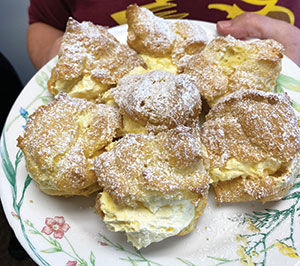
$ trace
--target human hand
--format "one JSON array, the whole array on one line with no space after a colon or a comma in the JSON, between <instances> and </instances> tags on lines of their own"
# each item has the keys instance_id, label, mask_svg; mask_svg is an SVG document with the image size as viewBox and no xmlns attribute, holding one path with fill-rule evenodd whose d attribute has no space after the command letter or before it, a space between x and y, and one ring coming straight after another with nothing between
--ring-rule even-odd
<instances>
[{"instance_id":1,"label":"human hand","mask_svg":"<svg viewBox=\"0 0 300 266\"><path fill-rule=\"evenodd\" d=\"M217 22L217 29L220 35L227 35L229 34L236 38L243 38L250 37L264 39L273 39L279 42L284 45L285 51L285 55L293 61L300 67L300 29L286 22L261 15L253 13L245 13L238 16L231 20L221 21Z\"/></svg>"}]
</instances>

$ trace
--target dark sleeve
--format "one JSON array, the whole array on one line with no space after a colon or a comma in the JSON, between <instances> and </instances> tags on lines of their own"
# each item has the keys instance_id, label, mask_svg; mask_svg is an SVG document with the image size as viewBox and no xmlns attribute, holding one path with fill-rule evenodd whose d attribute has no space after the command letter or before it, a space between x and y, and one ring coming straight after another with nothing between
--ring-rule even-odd
<instances>
[{"instance_id":1,"label":"dark sleeve","mask_svg":"<svg viewBox=\"0 0 300 266\"><path fill-rule=\"evenodd\" d=\"M11 64L1 52L0 53L0 77L2 84L5 84L7 90L5 93L5 103L3 100L1 104L0 127L1 131L3 127L5 122L6 117L8 114L10 109L23 87L23 86L15 70Z\"/></svg>"},{"instance_id":2,"label":"dark sleeve","mask_svg":"<svg viewBox=\"0 0 300 266\"><path fill-rule=\"evenodd\" d=\"M69 7L64 0L30 0L30 5L28 9L29 19L29 24L37 22L42 22L52 26L60 30L64 31L68 18L72 15Z\"/></svg>"}]
</instances>

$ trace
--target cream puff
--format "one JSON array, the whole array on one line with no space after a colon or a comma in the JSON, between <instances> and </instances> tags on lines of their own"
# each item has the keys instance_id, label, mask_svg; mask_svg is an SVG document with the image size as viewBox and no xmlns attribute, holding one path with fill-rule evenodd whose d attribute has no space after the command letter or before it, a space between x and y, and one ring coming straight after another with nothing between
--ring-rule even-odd
<instances>
[{"instance_id":1,"label":"cream puff","mask_svg":"<svg viewBox=\"0 0 300 266\"><path fill-rule=\"evenodd\" d=\"M300 132L298 127L297 120L289 99L286 95L256 90L240 90L226 96L215 105L206 116L207 120L201 127L201 137L203 153L208 162L208 169L215 191L217 201L222 202L260 201L264 202L278 200L285 196L292 185L299 171Z\"/></svg>"},{"instance_id":2,"label":"cream puff","mask_svg":"<svg viewBox=\"0 0 300 266\"><path fill-rule=\"evenodd\" d=\"M111 150L98 156L95 161L95 170L99 184L104 189L97 198L96 208L109 230L114 231L124 231L129 241L138 249L145 247L154 242L158 242L168 237L176 235L184 235L192 231L195 227L198 219L202 214L205 207L209 185L209 178L204 167L199 133L199 129L180 126L174 129L154 135L140 134L127 134L116 143Z\"/></svg>"},{"instance_id":3,"label":"cream puff","mask_svg":"<svg viewBox=\"0 0 300 266\"><path fill-rule=\"evenodd\" d=\"M39 107L33 114L29 116L28 122L23 136L19 136L18 140L18 144L25 156L27 172L41 190L50 195L65 196L82 195L86 196L101 189L97 182L93 165L95 157L104 151L106 146L112 142L121 126L121 116L116 108L106 105L95 104L86 100L71 98L64 93L60 93L56 97L50 104Z\"/></svg>"}]
</instances>

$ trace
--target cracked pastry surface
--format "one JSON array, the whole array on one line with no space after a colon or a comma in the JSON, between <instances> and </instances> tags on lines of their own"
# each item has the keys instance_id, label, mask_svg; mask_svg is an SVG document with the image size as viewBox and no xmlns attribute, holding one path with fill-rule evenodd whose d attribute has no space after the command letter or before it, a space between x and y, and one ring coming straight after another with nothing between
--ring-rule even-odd
<instances>
[{"instance_id":1,"label":"cracked pastry surface","mask_svg":"<svg viewBox=\"0 0 300 266\"><path fill-rule=\"evenodd\" d=\"M201 98L198 89L195 84L194 80L191 76L183 74L178 75L163 71L157 70L155 71L142 74L128 75L121 79L117 87L112 89L111 94L120 110L120 113L130 119L139 126L145 127L146 132L156 132L169 129L174 128L180 125L193 126L198 123L198 117L201 111Z\"/></svg>"},{"instance_id":2,"label":"cracked pastry surface","mask_svg":"<svg viewBox=\"0 0 300 266\"><path fill-rule=\"evenodd\" d=\"M280 199L284 196L292 185L299 169L300 134L296 118L289 99L286 95L254 90L241 90L228 95L218 102L210 111L207 116L207 120L201 128L201 139L205 156L209 161L209 169L211 180L214 184L217 202L233 202L259 200L263 202Z\"/></svg>"},{"instance_id":3,"label":"cracked pastry surface","mask_svg":"<svg viewBox=\"0 0 300 266\"><path fill-rule=\"evenodd\" d=\"M199 132L198 128L190 128L182 126L155 135L137 134L128 134L118 141L111 150L98 156L95 161L95 171L98 178L99 185L103 187L103 193L99 195L97 202L97 209L109 229L115 231L125 231L129 240L138 248L145 247L153 242L157 242L169 236L187 234L193 230L199 217L202 213L205 206L209 186L208 184L209 178L204 167L203 162ZM164 222L166 218L173 220L176 224L172 225ZM145 214L148 218L144 219Z\"/></svg>"},{"instance_id":4,"label":"cracked pastry surface","mask_svg":"<svg viewBox=\"0 0 300 266\"><path fill-rule=\"evenodd\" d=\"M199 52L204 48L207 41L207 37L206 33L201 26L193 24L192 22L186 21L179 21L172 23L171 22L156 16L148 9L139 7L135 4L128 7L126 11L126 14L128 26L128 32L127 41L128 45L140 54L149 56L155 58L160 58L169 59L169 64L178 67L178 71L180 72L185 64L187 59L185 56L191 55Z\"/></svg>"},{"instance_id":5,"label":"cracked pastry surface","mask_svg":"<svg viewBox=\"0 0 300 266\"><path fill-rule=\"evenodd\" d=\"M201 52L205 48L208 38L206 32L198 25L192 22L185 20L180 20L171 24L172 31L175 33L175 41L172 53L172 61L178 68L178 72L183 72L184 68L192 56Z\"/></svg>"},{"instance_id":6,"label":"cracked pastry surface","mask_svg":"<svg viewBox=\"0 0 300 266\"><path fill-rule=\"evenodd\" d=\"M97 98L99 94L103 93L111 86L116 84L118 80L134 68L138 66L145 66L143 59L133 50L128 47L128 45L122 44L111 34L104 27L85 21L81 23L72 18L69 18L59 53L59 58L56 66L52 69L51 76L48 82L48 88L51 93L55 95L61 91L66 92L72 97L92 99Z\"/></svg>"},{"instance_id":7,"label":"cracked pastry surface","mask_svg":"<svg viewBox=\"0 0 300 266\"><path fill-rule=\"evenodd\" d=\"M127 42L129 46L139 53L152 55L155 57L161 57L170 56L173 48L175 39L175 35L172 30L167 21L161 18L156 16L149 10L145 8L141 8L136 5L127 6L126 14L128 27L128 31Z\"/></svg>"},{"instance_id":8,"label":"cracked pastry surface","mask_svg":"<svg viewBox=\"0 0 300 266\"><path fill-rule=\"evenodd\" d=\"M265 91L273 91L276 84L276 80L280 73L281 69L281 62L284 50L282 45L275 41L270 39L266 40L242 41L236 39L230 36L215 38L199 53L191 57L184 69L184 73L197 77L197 85L200 91L201 96L208 102L209 106L213 106L221 98L230 93L240 89L255 89Z\"/></svg>"},{"instance_id":9,"label":"cracked pastry surface","mask_svg":"<svg viewBox=\"0 0 300 266\"><path fill-rule=\"evenodd\" d=\"M81 195L86 196L96 191L100 190L93 168L93 164L94 158L102 152L107 145L111 143L117 132L121 127L121 117L117 109L110 106L94 104L83 99L79 99L71 98L64 93L60 93L56 97L54 101L47 105L39 107L29 118L24 135L18 138L18 145L22 150L25 156L26 162L26 168L30 176L34 179L41 190L50 195L60 195L64 196Z\"/></svg>"}]
</instances>

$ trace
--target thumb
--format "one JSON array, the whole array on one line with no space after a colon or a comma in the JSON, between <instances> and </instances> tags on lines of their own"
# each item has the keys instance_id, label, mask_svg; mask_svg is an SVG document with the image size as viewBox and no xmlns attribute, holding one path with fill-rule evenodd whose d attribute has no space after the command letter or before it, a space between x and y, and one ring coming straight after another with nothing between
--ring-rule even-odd
<instances>
[{"instance_id":1,"label":"thumb","mask_svg":"<svg viewBox=\"0 0 300 266\"><path fill-rule=\"evenodd\" d=\"M264 39L273 39L279 42L284 46L286 55L292 59L296 64L300 65L300 29L284 21L279 20L275 19L265 16L253 13L245 13L238 16L231 20L221 21L217 22L217 29L220 35L227 35L229 34L236 38L244 38L248 37Z\"/></svg>"}]
</instances>

